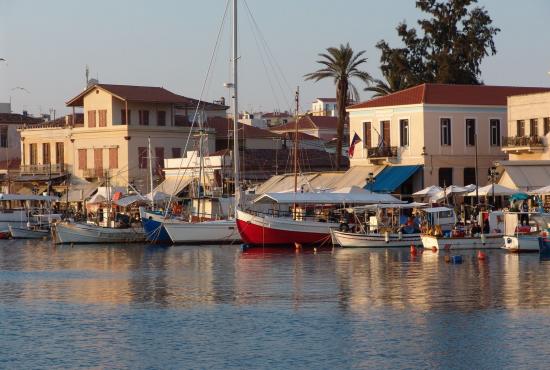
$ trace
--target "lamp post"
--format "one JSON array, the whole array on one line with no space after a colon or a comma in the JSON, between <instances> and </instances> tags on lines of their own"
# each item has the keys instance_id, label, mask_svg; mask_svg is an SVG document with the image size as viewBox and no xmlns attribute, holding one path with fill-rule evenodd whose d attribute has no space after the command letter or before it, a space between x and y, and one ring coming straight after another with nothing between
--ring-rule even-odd
<instances>
[{"instance_id":1,"label":"lamp post","mask_svg":"<svg viewBox=\"0 0 550 370\"><path fill-rule=\"evenodd\" d=\"M372 191L372 187L376 180L373 173L371 172L369 172L367 177L366 180L366 186L368 190Z\"/></svg>"},{"instance_id":2,"label":"lamp post","mask_svg":"<svg viewBox=\"0 0 550 370\"><path fill-rule=\"evenodd\" d=\"M496 167L493 166L488 169L488 179L489 181L492 185L492 196L493 208L495 205L495 194L494 187L495 183L498 173Z\"/></svg>"}]
</instances>

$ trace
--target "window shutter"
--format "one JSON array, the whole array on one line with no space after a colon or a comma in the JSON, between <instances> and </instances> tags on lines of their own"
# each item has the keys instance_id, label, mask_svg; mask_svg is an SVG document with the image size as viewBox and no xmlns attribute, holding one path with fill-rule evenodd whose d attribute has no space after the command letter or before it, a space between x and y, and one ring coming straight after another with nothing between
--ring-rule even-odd
<instances>
[{"instance_id":1,"label":"window shutter","mask_svg":"<svg viewBox=\"0 0 550 370\"><path fill-rule=\"evenodd\" d=\"M117 169L118 167L118 148L109 148L109 168L112 169Z\"/></svg>"},{"instance_id":2,"label":"window shutter","mask_svg":"<svg viewBox=\"0 0 550 370\"><path fill-rule=\"evenodd\" d=\"M87 150L85 149L78 149L79 167L80 170L84 170L87 169Z\"/></svg>"}]
</instances>

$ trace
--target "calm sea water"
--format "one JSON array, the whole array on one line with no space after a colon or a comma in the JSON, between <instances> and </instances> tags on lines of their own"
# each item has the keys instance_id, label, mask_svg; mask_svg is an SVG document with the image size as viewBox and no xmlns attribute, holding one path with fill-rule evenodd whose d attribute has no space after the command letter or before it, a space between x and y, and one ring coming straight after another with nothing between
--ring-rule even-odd
<instances>
[{"instance_id":1,"label":"calm sea water","mask_svg":"<svg viewBox=\"0 0 550 370\"><path fill-rule=\"evenodd\" d=\"M407 250L334 250L320 251L250 250L243 252L236 246L167 247L151 246L54 246L47 242L0 241L0 368L221 368L280 369L315 368L442 368L446 369L547 368L550 357L550 262L541 260L538 255L512 255L497 251L489 253L487 261L479 262L472 253L463 253L464 264L446 265L443 254L427 252L412 258Z\"/></svg>"}]
</instances>

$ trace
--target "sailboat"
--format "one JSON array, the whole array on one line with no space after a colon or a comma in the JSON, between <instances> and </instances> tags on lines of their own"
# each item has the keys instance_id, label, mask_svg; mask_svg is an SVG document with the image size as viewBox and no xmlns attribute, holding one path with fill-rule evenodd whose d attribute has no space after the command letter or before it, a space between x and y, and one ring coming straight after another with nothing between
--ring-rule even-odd
<instances>
[{"instance_id":1,"label":"sailboat","mask_svg":"<svg viewBox=\"0 0 550 370\"><path fill-rule=\"evenodd\" d=\"M177 244L196 243L232 243L240 240L240 236L237 228L235 219L208 221L192 222L188 222L172 219L167 219L163 221L163 226L173 243ZM238 206L240 197L239 161L238 130L238 88L237 75L238 70L237 66L238 58L237 31L237 0L233 0L233 54L232 58L233 76L233 83L228 85L233 88L233 129L234 133L233 144L233 162L235 170L234 178L235 196L235 210Z\"/></svg>"}]
</instances>

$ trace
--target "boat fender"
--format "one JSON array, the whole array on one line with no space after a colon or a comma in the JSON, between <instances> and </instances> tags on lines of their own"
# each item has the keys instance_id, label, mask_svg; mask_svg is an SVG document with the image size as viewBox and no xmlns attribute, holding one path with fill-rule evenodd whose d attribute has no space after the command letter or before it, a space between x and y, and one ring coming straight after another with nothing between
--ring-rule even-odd
<instances>
[{"instance_id":1,"label":"boat fender","mask_svg":"<svg viewBox=\"0 0 550 370\"><path fill-rule=\"evenodd\" d=\"M349 230L349 225L346 223L341 223L339 227L339 230L343 232L348 232Z\"/></svg>"},{"instance_id":2,"label":"boat fender","mask_svg":"<svg viewBox=\"0 0 550 370\"><path fill-rule=\"evenodd\" d=\"M477 256L478 260L485 260L486 258L486 254L484 252L480 251L479 250Z\"/></svg>"},{"instance_id":3,"label":"boat fender","mask_svg":"<svg viewBox=\"0 0 550 370\"><path fill-rule=\"evenodd\" d=\"M386 243L388 243L390 238L389 235L389 231L385 231L384 234L384 239Z\"/></svg>"},{"instance_id":4,"label":"boat fender","mask_svg":"<svg viewBox=\"0 0 550 370\"><path fill-rule=\"evenodd\" d=\"M485 234L482 233L481 236L481 241L484 246L486 242L486 238Z\"/></svg>"},{"instance_id":5,"label":"boat fender","mask_svg":"<svg viewBox=\"0 0 550 370\"><path fill-rule=\"evenodd\" d=\"M413 245L415 244L411 244L410 249L410 254L414 256L418 255L417 254L417 250L415 246Z\"/></svg>"},{"instance_id":6,"label":"boat fender","mask_svg":"<svg viewBox=\"0 0 550 370\"><path fill-rule=\"evenodd\" d=\"M438 250L439 249L435 246L431 246L433 247L431 249L433 253L436 253Z\"/></svg>"},{"instance_id":7,"label":"boat fender","mask_svg":"<svg viewBox=\"0 0 550 370\"><path fill-rule=\"evenodd\" d=\"M451 261L451 257L449 255L445 255L444 259L446 263L450 263Z\"/></svg>"}]
</instances>

